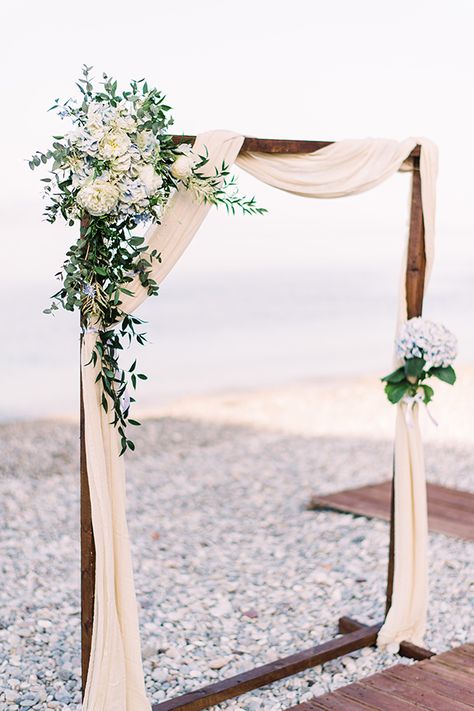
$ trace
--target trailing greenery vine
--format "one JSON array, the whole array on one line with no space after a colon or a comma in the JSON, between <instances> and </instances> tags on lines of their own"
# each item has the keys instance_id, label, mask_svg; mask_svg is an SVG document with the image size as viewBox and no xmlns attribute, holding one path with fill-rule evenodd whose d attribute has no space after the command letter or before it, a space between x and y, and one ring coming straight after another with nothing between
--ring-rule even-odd
<instances>
[{"instance_id":1,"label":"trailing greenery vine","mask_svg":"<svg viewBox=\"0 0 474 711\"><path fill-rule=\"evenodd\" d=\"M116 80L104 74L99 88L95 88L91 74L92 67L85 66L78 82L79 97L60 102L58 98L51 108L73 124L72 130L55 136L51 147L45 151L36 151L28 163L31 169L49 165L49 176L42 178L46 200L45 217L51 224L61 217L72 227L80 226L79 236L69 248L64 263L56 276L62 283L46 313L52 313L60 308L70 311L80 310L82 331L97 331L96 342L91 361L98 369L97 379L102 385L102 406L118 429L121 441L121 452L135 447L126 430L127 425L140 425L138 421L130 417L130 404L135 400L127 394L128 383L135 389L138 381L147 378L136 370L136 360L126 372L120 365L120 352L134 341L142 346L146 341L142 320L121 310L123 296L133 296L132 283L137 279L150 297L158 293L158 285L153 277L153 269L162 256L148 247L143 236L135 233L138 227L151 221L159 223L170 199L177 189L182 187L191 192L195 200L226 208L229 213L262 214L266 209L257 206L255 199L239 195L235 180L224 163L209 174L207 151L197 155L189 144L174 142L170 134L173 119L163 93L143 80L132 81L127 89L120 93Z\"/></svg>"}]
</instances>

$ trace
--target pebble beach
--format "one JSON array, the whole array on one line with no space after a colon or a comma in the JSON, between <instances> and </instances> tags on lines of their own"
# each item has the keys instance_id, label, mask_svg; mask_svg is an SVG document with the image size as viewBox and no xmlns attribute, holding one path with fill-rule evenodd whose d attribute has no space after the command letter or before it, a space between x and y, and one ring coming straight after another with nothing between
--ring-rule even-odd
<instances>
[{"instance_id":1,"label":"pebble beach","mask_svg":"<svg viewBox=\"0 0 474 711\"><path fill-rule=\"evenodd\" d=\"M144 412L143 426L136 433L137 452L127 457L128 517L133 549L146 684L150 700L155 703L332 638L336 633L338 617L345 614L372 623L383 618L389 526L382 521L306 508L312 495L384 480L390 477L394 410L384 399L382 387L375 377L304 382L271 390L221 393L172 403L158 411ZM78 423L65 419L1 424L0 429L0 565L0 711L80 708L80 627ZM434 533L430 535L430 610L425 645L438 652L474 639L472 608L474 592L474 543ZM432 410L440 425L436 428L424 417L428 481L474 491L474 368L463 368L455 389L438 383ZM279 711L404 660L391 652L368 648L219 705L219 709Z\"/></svg>"}]
</instances>

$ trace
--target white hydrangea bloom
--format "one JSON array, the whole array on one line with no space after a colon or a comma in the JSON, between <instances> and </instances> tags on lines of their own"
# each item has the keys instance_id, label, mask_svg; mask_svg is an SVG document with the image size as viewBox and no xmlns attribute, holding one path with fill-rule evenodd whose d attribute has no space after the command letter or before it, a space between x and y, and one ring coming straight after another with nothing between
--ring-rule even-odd
<instances>
[{"instance_id":1,"label":"white hydrangea bloom","mask_svg":"<svg viewBox=\"0 0 474 711\"><path fill-rule=\"evenodd\" d=\"M147 193L144 184L139 180L135 180L128 178L119 184L120 192L120 200L128 206L135 205L145 208L147 204Z\"/></svg>"},{"instance_id":2,"label":"white hydrangea bloom","mask_svg":"<svg viewBox=\"0 0 474 711\"><path fill-rule=\"evenodd\" d=\"M138 176L145 188L147 195L151 196L155 195L157 191L161 188L163 184L163 180L161 176L157 174L152 164L146 164L138 168Z\"/></svg>"},{"instance_id":3,"label":"white hydrangea bloom","mask_svg":"<svg viewBox=\"0 0 474 711\"><path fill-rule=\"evenodd\" d=\"M85 131L98 141L104 136L108 129L106 122L106 109L104 104L92 102L88 107L87 116L87 121L85 125Z\"/></svg>"},{"instance_id":4,"label":"white hydrangea bloom","mask_svg":"<svg viewBox=\"0 0 474 711\"><path fill-rule=\"evenodd\" d=\"M445 326L424 319L420 317L409 319L402 327L396 345L397 355L400 359L423 358L426 362L424 369L426 371L433 367L446 367L452 364L457 355L457 338Z\"/></svg>"},{"instance_id":5,"label":"white hydrangea bloom","mask_svg":"<svg viewBox=\"0 0 474 711\"><path fill-rule=\"evenodd\" d=\"M72 182L72 188L78 188L83 186L86 182L90 182L92 178L92 173L87 167L83 167L76 172L72 174L71 178Z\"/></svg>"},{"instance_id":6,"label":"white hydrangea bloom","mask_svg":"<svg viewBox=\"0 0 474 711\"><path fill-rule=\"evenodd\" d=\"M146 130L137 133L136 144L140 153L144 160L149 160L158 155L160 147L157 139L154 135L152 131Z\"/></svg>"},{"instance_id":7,"label":"white hydrangea bloom","mask_svg":"<svg viewBox=\"0 0 474 711\"><path fill-rule=\"evenodd\" d=\"M110 126L117 129L125 131L128 133L135 133L137 126L136 120L131 116L126 113L126 109L121 108L117 110L110 120Z\"/></svg>"}]
</instances>

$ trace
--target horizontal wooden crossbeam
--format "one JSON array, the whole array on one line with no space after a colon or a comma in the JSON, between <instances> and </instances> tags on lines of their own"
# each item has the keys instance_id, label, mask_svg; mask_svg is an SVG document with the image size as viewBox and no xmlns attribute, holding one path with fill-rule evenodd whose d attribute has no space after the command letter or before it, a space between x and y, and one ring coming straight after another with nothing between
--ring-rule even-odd
<instances>
[{"instance_id":1,"label":"horizontal wooden crossbeam","mask_svg":"<svg viewBox=\"0 0 474 711\"><path fill-rule=\"evenodd\" d=\"M432 651L409 642L404 641L400 643L399 655L405 657L418 661L431 658L435 654ZM367 629L367 626L354 619L347 617L343 617L339 619L338 627L341 634L345 634L359 630L364 628Z\"/></svg>"},{"instance_id":2,"label":"horizontal wooden crossbeam","mask_svg":"<svg viewBox=\"0 0 474 711\"><path fill-rule=\"evenodd\" d=\"M367 646L371 646L375 644L381 624L368 626L358 624L358 629L324 643L234 676L153 706L151 711L200 711L234 697L321 664Z\"/></svg>"},{"instance_id":3,"label":"horizontal wooden crossbeam","mask_svg":"<svg viewBox=\"0 0 474 711\"><path fill-rule=\"evenodd\" d=\"M333 141L298 140L290 139L275 139L251 137L245 137L240 153L249 151L278 154L302 154L311 153L333 144ZM173 135L172 138L176 144L183 143L192 143L196 139L196 135ZM416 159L420 157L420 146L416 146L409 156L414 159L414 163L417 163Z\"/></svg>"}]
</instances>

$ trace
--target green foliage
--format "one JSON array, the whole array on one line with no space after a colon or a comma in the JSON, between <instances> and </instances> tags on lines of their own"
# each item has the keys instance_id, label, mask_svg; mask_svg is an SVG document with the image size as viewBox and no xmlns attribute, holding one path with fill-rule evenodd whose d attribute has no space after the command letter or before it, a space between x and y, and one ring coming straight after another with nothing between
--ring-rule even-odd
<instances>
[{"instance_id":1,"label":"green foliage","mask_svg":"<svg viewBox=\"0 0 474 711\"><path fill-rule=\"evenodd\" d=\"M386 376L382 378L382 382L393 383L399 383L405 379L405 370L403 366Z\"/></svg>"},{"instance_id":2,"label":"green foliage","mask_svg":"<svg viewBox=\"0 0 474 711\"><path fill-rule=\"evenodd\" d=\"M430 371L432 375L445 382L452 385L456 382L456 374L452 366L445 367L440 367L432 368Z\"/></svg>"},{"instance_id":3,"label":"green foliage","mask_svg":"<svg viewBox=\"0 0 474 711\"><path fill-rule=\"evenodd\" d=\"M425 360L422 358L413 357L415 358L406 359L405 361L404 370L407 378L414 378L417 380L422 379L424 371L425 364Z\"/></svg>"},{"instance_id":4,"label":"green foliage","mask_svg":"<svg viewBox=\"0 0 474 711\"><path fill-rule=\"evenodd\" d=\"M427 378L435 377L447 383L452 384L456 381L456 375L452 366L442 367L432 367L425 370L426 362L423 358L407 358L402 366L380 380L386 384L384 390L390 403L396 404L401 401L404 396L414 397L421 390L423 394L423 400L426 405L430 403L434 395L434 391L432 387L424 382Z\"/></svg>"},{"instance_id":5,"label":"green foliage","mask_svg":"<svg viewBox=\"0 0 474 711\"><path fill-rule=\"evenodd\" d=\"M36 151L28 163L31 170L50 165L50 175L41 179L46 199L45 219L52 224L60 216L71 226L80 225L79 238L68 248L65 261L56 276L62 282L45 313L52 314L60 308L70 311L80 310L82 328L97 330L96 346L90 362L98 367L97 381L102 387L102 407L118 430L121 442L121 454L135 446L126 433L127 425L138 426L139 422L129 417L130 404L135 398L126 399L127 382L135 389L139 380L146 380L146 375L136 372L136 361L126 373L119 365L119 355L133 340L143 346L146 342L141 320L122 311L123 296L133 296L132 283L137 279L150 297L158 294L158 285L153 276L153 269L162 256L155 250L150 250L142 236L133 233L137 225L148 220L159 223L163 210L176 190L182 186L190 191L196 200L217 206L223 205L228 213L263 214L265 209L258 207L254 199L238 195L235 179L224 162L211 176L202 171L208 163L207 151L196 157L189 146L176 145L169 132L173 120L164 95L144 80L132 81L125 91L119 92L117 81L105 74L99 89L95 89L90 73L92 68L84 65L82 75L76 84L80 97L61 102L57 98L50 110L58 110L61 117L71 119L76 131L55 136L48 151ZM88 193L88 202L84 202L84 188L96 188L98 184L104 191L99 210ZM185 155L189 157L189 171L180 179L174 165ZM124 149L117 150L112 145L117 133ZM103 142L109 139L108 153ZM142 177L142 168L149 178Z\"/></svg>"},{"instance_id":6,"label":"green foliage","mask_svg":"<svg viewBox=\"0 0 474 711\"><path fill-rule=\"evenodd\" d=\"M390 402L394 404L398 403L403 397L410 388L410 384L406 381L396 382L398 383L387 382L384 390Z\"/></svg>"}]
</instances>

